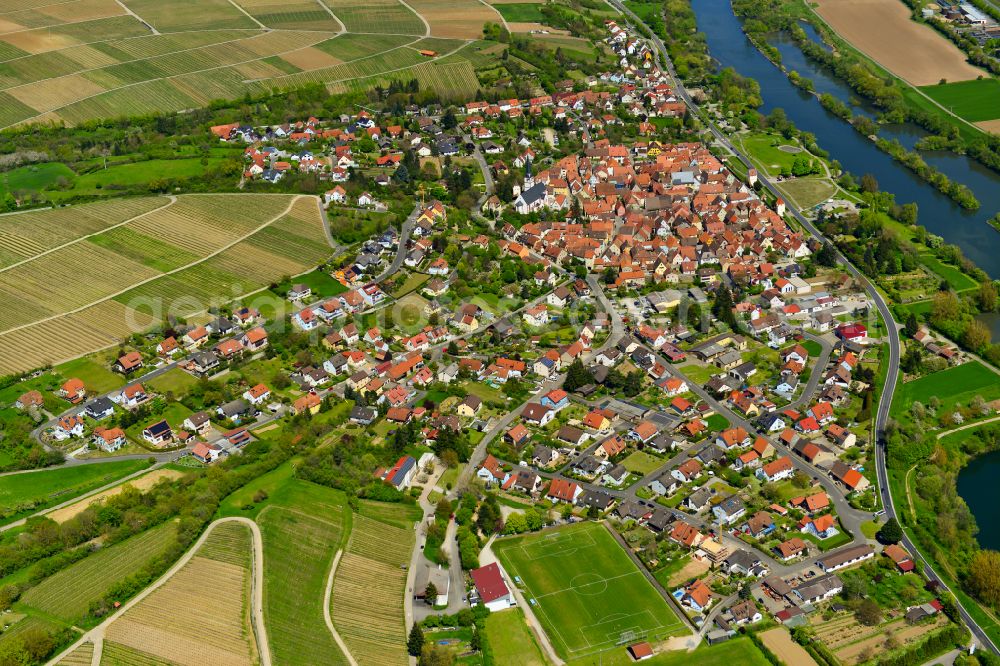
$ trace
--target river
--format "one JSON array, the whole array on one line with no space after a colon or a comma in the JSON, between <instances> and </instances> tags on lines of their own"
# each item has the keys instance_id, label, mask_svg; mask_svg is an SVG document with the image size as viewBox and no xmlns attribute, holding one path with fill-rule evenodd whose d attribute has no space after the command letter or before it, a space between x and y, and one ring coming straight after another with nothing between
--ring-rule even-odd
<instances>
[{"instance_id":1,"label":"river","mask_svg":"<svg viewBox=\"0 0 1000 666\"><path fill-rule=\"evenodd\" d=\"M973 459L959 474L957 484L958 493L965 500L976 519L979 530L977 540L982 547L1000 551L1000 521L995 519L997 502L1000 498L996 483L997 478L1000 477L1000 451L995 451Z\"/></svg>"},{"instance_id":2,"label":"river","mask_svg":"<svg viewBox=\"0 0 1000 666\"><path fill-rule=\"evenodd\" d=\"M815 135L817 143L857 177L869 172L876 177L882 190L894 193L898 203L916 202L919 209L919 222L931 232L960 247L965 255L993 277L1000 277L1000 234L986 224L986 220L1000 210L1000 176L965 157L948 153L922 152L924 159L951 178L968 186L982 205L978 211L967 211L881 151L844 121L823 108L816 97L793 86L779 69L763 56L745 36L728 0L692 0L699 30L705 34L710 53L719 63L759 82L764 104L760 111L766 114L781 107L796 126ZM771 41L781 52L786 66L813 80L817 91L831 94L848 103L855 96L849 87L806 59L795 44L779 35ZM882 127L880 137L898 139L909 148L925 133L915 125ZM876 111L864 102L854 110L874 116Z\"/></svg>"}]
</instances>

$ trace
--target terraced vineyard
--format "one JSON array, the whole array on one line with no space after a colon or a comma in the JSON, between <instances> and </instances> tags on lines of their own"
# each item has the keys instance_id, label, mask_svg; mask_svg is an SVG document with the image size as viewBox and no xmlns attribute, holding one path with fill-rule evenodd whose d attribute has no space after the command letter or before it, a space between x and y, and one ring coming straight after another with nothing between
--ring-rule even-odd
<instances>
[{"instance_id":1,"label":"terraced vineyard","mask_svg":"<svg viewBox=\"0 0 1000 666\"><path fill-rule=\"evenodd\" d=\"M252 543L250 528L243 524L229 522L215 526L204 543L190 560L166 582L109 625L106 631L107 640L135 651L142 655L182 665L199 666L208 663L223 666L248 666L255 662L256 648L249 620L249 601Z\"/></svg>"},{"instance_id":2,"label":"terraced vineyard","mask_svg":"<svg viewBox=\"0 0 1000 666\"><path fill-rule=\"evenodd\" d=\"M0 127L36 120L75 124L96 118L178 111L205 105L213 100L286 89L308 82L341 84L380 74L398 78L416 78L409 69L437 70L437 62L391 55L393 50L424 35L464 39L479 39L484 21L500 19L494 11L473 0L458 9L452 0L422 0L424 8L411 9L398 0L376 0L362 4L339 0L293 0L285 4L272 0L131 0L38 0L27 10L15 0L2 0L0 30ZM370 47L363 55L346 57L336 53L340 46L327 46L349 37L363 38ZM464 77L462 95L473 95L478 88L478 82ZM424 74L421 83L431 85L449 78ZM377 54L386 57L354 62ZM426 12L427 22L417 12Z\"/></svg>"},{"instance_id":3,"label":"terraced vineyard","mask_svg":"<svg viewBox=\"0 0 1000 666\"><path fill-rule=\"evenodd\" d=\"M104 548L47 578L27 591L19 601L29 607L71 623L78 622L88 614L91 603L101 598L103 594L115 584L130 575L160 553L175 536L176 525L170 521L117 544Z\"/></svg>"},{"instance_id":4,"label":"terraced vineyard","mask_svg":"<svg viewBox=\"0 0 1000 666\"><path fill-rule=\"evenodd\" d=\"M357 662L362 665L407 664L406 633L403 609L407 572L404 566L410 562L414 541L411 512L401 505L372 505L367 512L381 516L394 524L368 517L364 508L354 517L350 541L338 567L331 600L331 611L334 624Z\"/></svg>"},{"instance_id":5,"label":"terraced vineyard","mask_svg":"<svg viewBox=\"0 0 1000 666\"><path fill-rule=\"evenodd\" d=\"M326 259L330 254L316 198L261 194L257 195L190 195L178 197L125 200L0 217L0 239L12 239L6 256L0 255L0 298L5 306L0 312L0 374L22 371L107 347L164 319L169 314L185 316L206 310L210 304L227 302L283 277L308 271Z\"/></svg>"}]
</instances>

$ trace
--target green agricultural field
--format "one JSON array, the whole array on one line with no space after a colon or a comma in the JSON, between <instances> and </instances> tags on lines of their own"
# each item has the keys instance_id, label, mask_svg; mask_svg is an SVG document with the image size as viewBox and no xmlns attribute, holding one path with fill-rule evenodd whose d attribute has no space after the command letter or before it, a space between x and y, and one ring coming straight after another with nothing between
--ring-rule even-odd
<instances>
[{"instance_id":1,"label":"green agricultural field","mask_svg":"<svg viewBox=\"0 0 1000 666\"><path fill-rule=\"evenodd\" d=\"M324 592L335 552L341 546L342 536L349 525L350 514L346 509L346 499L344 493L288 477L281 483L281 474L271 473L275 485L268 501L256 518L262 532L264 552L264 612L273 662L277 664L344 664L346 660L334 641L325 624L323 610Z\"/></svg>"},{"instance_id":2,"label":"green agricultural field","mask_svg":"<svg viewBox=\"0 0 1000 666\"><path fill-rule=\"evenodd\" d=\"M135 572L161 553L176 536L176 523L169 521L116 544L106 547L45 579L22 596L19 605L74 623L85 625L97 623L97 618L88 617L90 604L98 600L114 585Z\"/></svg>"},{"instance_id":3,"label":"green agricultural field","mask_svg":"<svg viewBox=\"0 0 1000 666\"><path fill-rule=\"evenodd\" d=\"M921 90L940 104L959 116L972 122L991 120L1000 118L1000 79L992 78L985 78L978 80L972 80L928 86L923 86Z\"/></svg>"},{"instance_id":4,"label":"green agricultural field","mask_svg":"<svg viewBox=\"0 0 1000 666\"><path fill-rule=\"evenodd\" d=\"M112 641L104 640L103 647L101 666L173 666L173 662L164 660Z\"/></svg>"},{"instance_id":5,"label":"green agricultural field","mask_svg":"<svg viewBox=\"0 0 1000 666\"><path fill-rule=\"evenodd\" d=\"M526 625L523 610L517 608L501 612L493 612L486 618L486 634L496 664L515 664L521 666L544 666L546 662L532 634Z\"/></svg>"},{"instance_id":6,"label":"green agricultural field","mask_svg":"<svg viewBox=\"0 0 1000 666\"><path fill-rule=\"evenodd\" d=\"M546 532L496 541L492 547L509 575L521 577L525 597L535 600L534 610L558 653L566 659L578 658L613 648L627 632L654 642L682 632L683 625L669 604L649 582L603 525L587 522Z\"/></svg>"},{"instance_id":7,"label":"green agricultural field","mask_svg":"<svg viewBox=\"0 0 1000 666\"><path fill-rule=\"evenodd\" d=\"M57 199L78 196L86 196L115 195L114 189L105 189L112 185L121 186L143 185L159 179L180 179L195 178L219 171L226 163L234 160L213 157L206 159L203 165L201 158L175 159L157 159L113 166L77 177L70 188L49 193L50 198Z\"/></svg>"},{"instance_id":8,"label":"green agricultural field","mask_svg":"<svg viewBox=\"0 0 1000 666\"><path fill-rule=\"evenodd\" d=\"M972 278L966 275L957 267L943 262L933 255L929 254L919 254L919 261L931 271L946 280L951 288L957 291L961 291L969 289L975 288L979 285Z\"/></svg>"},{"instance_id":9,"label":"green agricultural field","mask_svg":"<svg viewBox=\"0 0 1000 666\"><path fill-rule=\"evenodd\" d=\"M397 0L376 0L363 3L358 3L347 0L322 0L338 17L344 24L348 31L356 32L423 35L425 31L425 26L418 15Z\"/></svg>"},{"instance_id":10,"label":"green agricultural field","mask_svg":"<svg viewBox=\"0 0 1000 666\"><path fill-rule=\"evenodd\" d=\"M506 21L511 22L538 23L544 22L545 17L541 10L541 5L536 3L503 3L493 5L493 7Z\"/></svg>"},{"instance_id":11,"label":"green agricultural field","mask_svg":"<svg viewBox=\"0 0 1000 666\"><path fill-rule=\"evenodd\" d=\"M4 516L0 523L7 523L34 512L68 501L85 493L148 467L150 462L144 460L128 460L58 468L49 470L22 472L0 476L0 515Z\"/></svg>"},{"instance_id":12,"label":"green agricultural field","mask_svg":"<svg viewBox=\"0 0 1000 666\"><path fill-rule=\"evenodd\" d=\"M957 405L967 405L975 396L981 396L987 401L1000 398L1000 377L980 362L976 361L967 363L925 376L898 386L892 406L892 414L897 418L908 418L909 409L913 402L920 401L926 406L933 395L941 401L941 410L946 411Z\"/></svg>"}]
</instances>

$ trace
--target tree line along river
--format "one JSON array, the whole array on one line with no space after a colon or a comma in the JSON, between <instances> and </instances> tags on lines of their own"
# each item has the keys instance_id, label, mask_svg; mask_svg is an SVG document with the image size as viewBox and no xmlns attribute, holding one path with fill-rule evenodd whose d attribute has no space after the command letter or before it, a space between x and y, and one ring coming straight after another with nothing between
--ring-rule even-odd
<instances>
[{"instance_id":1,"label":"tree line along river","mask_svg":"<svg viewBox=\"0 0 1000 666\"><path fill-rule=\"evenodd\" d=\"M960 247L965 255L993 277L1000 277L1000 234L985 222L1000 209L1000 175L964 156L938 151L920 151L924 160L954 180L969 186L982 206L976 211L965 210L878 148L845 121L824 109L816 97L792 85L783 72L760 53L743 33L740 20L733 13L729 0L691 0L699 30L705 34L710 54L723 68L731 67L740 74L759 81L764 104L760 112L767 114L780 107L797 127L814 135L818 144L857 177L869 172L876 177L881 189L894 194L898 203L916 202L919 209L919 222L931 232ZM850 105L854 112L874 116L876 110L863 103L859 106L852 104L853 90L810 61L790 39L780 34L771 36L770 42L780 51L785 66L812 80L817 94L828 93ZM914 125L881 125L878 136L889 140L896 139L909 149L927 132ZM811 26L803 25L808 35L816 41L820 41Z\"/></svg>"}]
</instances>

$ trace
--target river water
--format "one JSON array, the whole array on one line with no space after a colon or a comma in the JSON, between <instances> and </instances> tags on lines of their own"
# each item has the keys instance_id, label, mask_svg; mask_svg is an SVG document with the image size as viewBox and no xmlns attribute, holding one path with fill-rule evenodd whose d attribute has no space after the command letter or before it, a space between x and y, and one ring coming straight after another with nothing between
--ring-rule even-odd
<instances>
[{"instance_id":1,"label":"river water","mask_svg":"<svg viewBox=\"0 0 1000 666\"><path fill-rule=\"evenodd\" d=\"M692 0L699 30L706 35L710 53L719 63L759 82L764 103L761 111L766 114L781 107L796 126L815 135L817 143L857 177L869 172L876 177L882 190L895 194L898 203L916 202L919 209L919 222L931 232L960 247L965 255L995 278L1000 277L1000 234L986 224L986 220L1000 210L1000 176L965 157L948 153L923 152L924 159L951 178L968 186L982 205L978 211L967 211L881 151L844 121L823 108L816 97L800 90L789 82L784 73L763 56L745 36L728 0ZM809 61L791 41L778 35L771 42L778 48L787 67L812 80L818 92L831 94L848 103L855 96L849 87ZM925 132L914 125L882 127L879 135L888 139L895 138L910 148ZM874 117L876 111L864 102L854 109Z\"/></svg>"}]
</instances>

